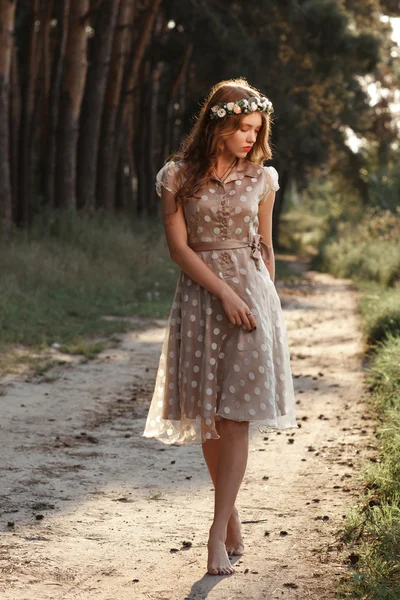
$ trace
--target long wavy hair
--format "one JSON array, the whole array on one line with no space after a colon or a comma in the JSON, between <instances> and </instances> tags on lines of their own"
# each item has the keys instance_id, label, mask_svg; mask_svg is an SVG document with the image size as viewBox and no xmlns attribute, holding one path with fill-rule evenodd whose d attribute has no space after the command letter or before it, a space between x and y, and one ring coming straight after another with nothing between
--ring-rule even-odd
<instances>
[{"instance_id":1,"label":"long wavy hair","mask_svg":"<svg viewBox=\"0 0 400 600\"><path fill-rule=\"evenodd\" d=\"M175 205L186 202L192 197L198 198L197 193L209 179L218 157L224 152L224 140L234 133L241 127L241 123L246 114L230 115L225 118L210 119L209 115L212 106L221 102L233 102L243 98L260 97L264 94L249 84L245 78L239 78L222 81L213 86L204 102L191 131L181 143L179 151L170 155L165 161L183 161L183 166L179 169L177 183L178 190L175 195ZM266 112L260 112L262 123L255 143L246 158L253 163L262 164L264 160L270 159L272 155L270 144L271 116Z\"/></svg>"}]
</instances>

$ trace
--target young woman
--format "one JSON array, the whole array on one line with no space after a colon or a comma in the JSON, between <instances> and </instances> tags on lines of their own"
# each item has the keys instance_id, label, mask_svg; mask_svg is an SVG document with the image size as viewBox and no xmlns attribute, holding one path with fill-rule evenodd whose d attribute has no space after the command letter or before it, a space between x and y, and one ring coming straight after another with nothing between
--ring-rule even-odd
<instances>
[{"instance_id":1,"label":"young woman","mask_svg":"<svg viewBox=\"0 0 400 600\"><path fill-rule=\"evenodd\" d=\"M249 422L257 422L269 431L298 427L295 415L295 402L286 329L279 298L274 285L275 270L272 242L272 212L279 176L273 166L263 166L263 161L272 157L269 143L272 103L244 79L221 81L213 87L191 132L182 144L181 151L170 158L156 176L156 189L161 198L164 228L171 258L181 269L163 343L153 396L143 437L154 437L167 444L200 444L215 488L214 519L209 532L207 570L211 575L234 573L228 555L241 555L244 549L238 512L235 503L247 464Z\"/></svg>"}]
</instances>

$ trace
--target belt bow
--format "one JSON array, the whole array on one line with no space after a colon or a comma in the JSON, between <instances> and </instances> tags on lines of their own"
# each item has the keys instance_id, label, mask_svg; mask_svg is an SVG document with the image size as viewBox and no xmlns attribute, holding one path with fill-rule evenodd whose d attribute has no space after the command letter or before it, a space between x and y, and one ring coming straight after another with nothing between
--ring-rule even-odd
<instances>
[{"instance_id":1,"label":"belt bow","mask_svg":"<svg viewBox=\"0 0 400 600\"><path fill-rule=\"evenodd\" d=\"M270 247L266 243L262 241L263 236L257 232L248 244L251 248L251 257L255 262L257 270L261 270L261 265L260 261L264 259L268 264L270 261Z\"/></svg>"}]
</instances>

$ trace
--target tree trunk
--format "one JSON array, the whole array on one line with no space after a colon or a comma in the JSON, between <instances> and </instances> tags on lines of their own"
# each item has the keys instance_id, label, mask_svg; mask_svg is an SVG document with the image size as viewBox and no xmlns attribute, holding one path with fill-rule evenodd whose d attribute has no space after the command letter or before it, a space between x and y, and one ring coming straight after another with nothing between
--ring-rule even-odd
<instances>
[{"instance_id":1,"label":"tree trunk","mask_svg":"<svg viewBox=\"0 0 400 600\"><path fill-rule=\"evenodd\" d=\"M46 176L48 156L47 157L49 130L49 104L51 80L51 46L50 41L51 25L51 21L53 13L53 0L41 0L40 12L41 28L41 36L42 54L43 58L41 68L39 73L40 83L39 85L41 94L40 103L40 149L41 153L40 160L40 170L41 194L45 199L46 195Z\"/></svg>"},{"instance_id":2,"label":"tree trunk","mask_svg":"<svg viewBox=\"0 0 400 600\"><path fill-rule=\"evenodd\" d=\"M136 211L139 216L145 216L147 198L153 190L153 185L149 186L149 178L147 174L148 166L149 146L148 125L150 117L151 95L151 64L148 59L141 70L141 81L140 114L141 116L135 138L135 162L139 176L138 181L136 204Z\"/></svg>"},{"instance_id":3,"label":"tree trunk","mask_svg":"<svg viewBox=\"0 0 400 600\"><path fill-rule=\"evenodd\" d=\"M60 110L58 118L58 136L56 158L56 193L59 206L77 207L76 192L76 179L77 149L79 133L79 120L87 70L87 48L86 15L89 9L89 0L71 0L68 34L66 46L65 61L60 100Z\"/></svg>"},{"instance_id":4,"label":"tree trunk","mask_svg":"<svg viewBox=\"0 0 400 600\"><path fill-rule=\"evenodd\" d=\"M12 194L13 216L13 221L15 222L17 213L17 209L19 194L19 155L19 142L21 114L21 95L17 51L14 44L12 51L11 74L10 112L10 121L11 125L10 138L10 160L11 182Z\"/></svg>"},{"instance_id":5,"label":"tree trunk","mask_svg":"<svg viewBox=\"0 0 400 600\"><path fill-rule=\"evenodd\" d=\"M137 95L137 84L140 78L141 88L147 85L146 91L148 99L147 102L151 104L152 99L148 92L150 84L150 75L145 77L147 84L140 77L141 71L146 49L150 41L155 20L157 16L161 0L149 0L147 11L136 26L140 31L138 39L133 49L131 63L132 65L126 75L124 88L124 95L123 102L120 108L117 127L116 156L118 157L121 150L124 139L128 131L128 147L132 147L137 142L133 138L135 128L132 124L137 120L134 113L135 99ZM139 156L141 167L136 170L140 173L140 180L143 184L137 194L137 208L139 212L142 212L146 196L144 190L147 185L144 180L149 178L145 176L147 165L146 159L148 155L148 139L144 138L147 133L146 125L140 124L141 134L144 135L139 142L140 147ZM146 119L145 113L141 111L139 120Z\"/></svg>"},{"instance_id":6,"label":"tree trunk","mask_svg":"<svg viewBox=\"0 0 400 600\"><path fill-rule=\"evenodd\" d=\"M184 118L186 110L187 86L187 74L184 70L179 86L179 97L178 95L179 112L173 122L172 127L172 131L171 148L175 151L178 146L182 136L184 124Z\"/></svg>"},{"instance_id":7,"label":"tree trunk","mask_svg":"<svg viewBox=\"0 0 400 600\"><path fill-rule=\"evenodd\" d=\"M348 181L352 181L354 186L358 190L362 203L366 206L371 203L369 184L360 176L360 172L364 164L365 160L362 154L352 152L350 148L347 145L344 149L347 158L347 162L344 174L345 174Z\"/></svg>"},{"instance_id":8,"label":"tree trunk","mask_svg":"<svg viewBox=\"0 0 400 600\"><path fill-rule=\"evenodd\" d=\"M274 204L272 220L272 237L274 248L279 249L279 230L280 218L282 213L282 209L284 204L284 198L285 192L288 186L289 180L289 173L286 169L282 173L278 171L280 175L279 180L280 189L276 192L276 196Z\"/></svg>"},{"instance_id":9,"label":"tree trunk","mask_svg":"<svg viewBox=\"0 0 400 600\"><path fill-rule=\"evenodd\" d=\"M181 66L178 71L170 91L169 98L167 105L167 111L164 124L163 138L161 154L161 160L157 160L157 164L161 167L161 162L170 154L171 148L171 134L173 125L174 113L174 106L179 88L183 77L188 70L193 49L193 44L189 44L186 50Z\"/></svg>"},{"instance_id":10,"label":"tree trunk","mask_svg":"<svg viewBox=\"0 0 400 600\"><path fill-rule=\"evenodd\" d=\"M46 204L53 207L58 206L59 202L56 200L55 189L55 179L57 140L58 119L60 104L60 92L62 80L68 32L70 10L71 0L65 0L61 3L56 3L58 30L54 53L49 100L48 127L48 134L45 155L47 159L45 173L45 180L44 189Z\"/></svg>"},{"instance_id":11,"label":"tree trunk","mask_svg":"<svg viewBox=\"0 0 400 600\"><path fill-rule=\"evenodd\" d=\"M121 99L124 70L127 59L129 41L131 37L134 12L134 0L121 0L117 26L114 38L111 58L111 62L105 99L99 148L97 176L97 195L98 205L111 210L114 206L115 182L118 159L116 151L116 133L117 117Z\"/></svg>"},{"instance_id":12,"label":"tree trunk","mask_svg":"<svg viewBox=\"0 0 400 600\"><path fill-rule=\"evenodd\" d=\"M33 0L24 32L27 37L26 47L21 49L21 56L19 60L21 89L21 120L18 157L19 161L19 194L17 212L17 221L20 226L28 226L31 220L32 212L33 188L34 179L33 177L32 154L36 89L37 78L41 56L41 46L40 31L36 24L39 19L39 0ZM24 56L24 49L29 57Z\"/></svg>"},{"instance_id":13,"label":"tree trunk","mask_svg":"<svg viewBox=\"0 0 400 600\"><path fill-rule=\"evenodd\" d=\"M103 3L98 11L95 26L95 36L90 46L90 65L85 90L80 121L80 132L78 150L77 194L79 207L85 207L89 212L93 212L96 206L96 177L100 130L107 79L109 68L111 50L117 14L119 6L119 0Z\"/></svg>"},{"instance_id":14,"label":"tree trunk","mask_svg":"<svg viewBox=\"0 0 400 600\"><path fill-rule=\"evenodd\" d=\"M2 237L11 235L12 229L12 199L10 165L9 142L9 108L10 76L13 42L13 35L15 16L16 1L4 0L0 0L0 234Z\"/></svg>"},{"instance_id":15,"label":"tree trunk","mask_svg":"<svg viewBox=\"0 0 400 600\"><path fill-rule=\"evenodd\" d=\"M133 209L132 211L134 197L132 184L133 172L133 164L132 160L133 156L131 148L129 148L127 144L125 144L118 163L115 210L118 212L123 213L129 209L129 213L133 215Z\"/></svg>"},{"instance_id":16,"label":"tree trunk","mask_svg":"<svg viewBox=\"0 0 400 600\"><path fill-rule=\"evenodd\" d=\"M149 178L149 187L151 190L151 183L155 180L158 163L157 149L160 147L158 143L159 137L158 111L159 105L160 81L164 65L164 61L158 61L152 70L151 77L151 84L150 95L152 99L150 109L150 117L148 123L148 167L142 175ZM156 204L156 194L149 194L147 197L146 209L148 214L151 215L157 210L158 202Z\"/></svg>"},{"instance_id":17,"label":"tree trunk","mask_svg":"<svg viewBox=\"0 0 400 600\"><path fill-rule=\"evenodd\" d=\"M132 94L134 91L137 84L140 69L148 43L151 37L153 26L162 0L149 0L149 7L141 25L141 32L134 53L128 86L128 93Z\"/></svg>"}]
</instances>

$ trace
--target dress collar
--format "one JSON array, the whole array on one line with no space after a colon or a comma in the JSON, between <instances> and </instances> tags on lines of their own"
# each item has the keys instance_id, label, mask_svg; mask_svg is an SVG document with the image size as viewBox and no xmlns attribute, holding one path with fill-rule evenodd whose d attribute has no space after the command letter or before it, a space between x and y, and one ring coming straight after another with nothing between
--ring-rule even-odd
<instances>
[{"instance_id":1,"label":"dress collar","mask_svg":"<svg viewBox=\"0 0 400 600\"><path fill-rule=\"evenodd\" d=\"M246 176L255 177L263 166L252 162L244 158L239 158L239 161L229 174L227 178L223 182L224 185L232 181L244 179L242 178ZM210 178L220 182L220 180L214 176Z\"/></svg>"}]
</instances>

